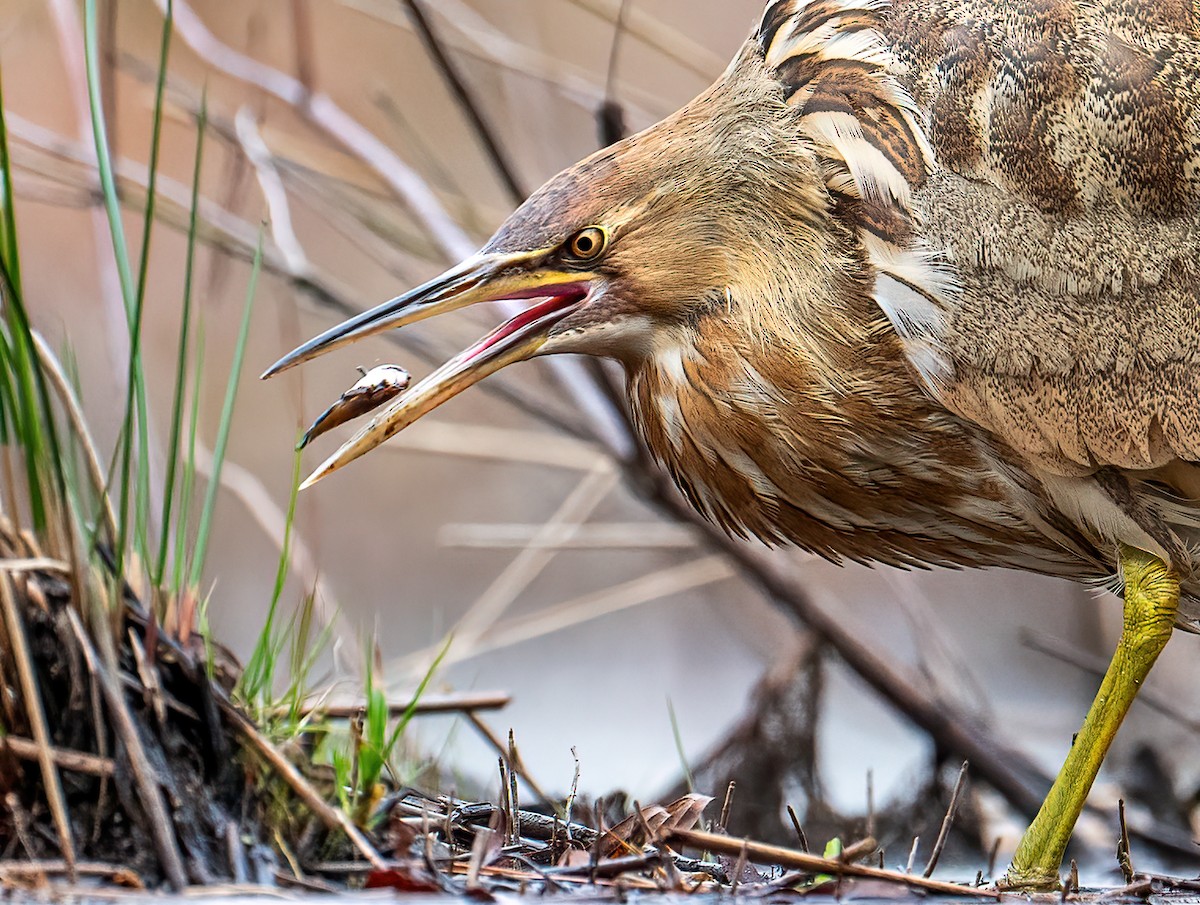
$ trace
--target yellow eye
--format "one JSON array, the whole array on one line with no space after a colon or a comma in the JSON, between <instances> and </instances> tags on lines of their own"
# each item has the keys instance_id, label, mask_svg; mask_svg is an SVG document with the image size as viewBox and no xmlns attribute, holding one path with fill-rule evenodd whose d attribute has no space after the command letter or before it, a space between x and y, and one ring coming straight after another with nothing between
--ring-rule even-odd
<instances>
[{"instance_id":1,"label":"yellow eye","mask_svg":"<svg viewBox=\"0 0 1200 905\"><path fill-rule=\"evenodd\" d=\"M588 261L597 257L603 250L607 242L607 234L601 227L589 226L578 231L570 238L567 244L567 249L572 256L583 261Z\"/></svg>"}]
</instances>

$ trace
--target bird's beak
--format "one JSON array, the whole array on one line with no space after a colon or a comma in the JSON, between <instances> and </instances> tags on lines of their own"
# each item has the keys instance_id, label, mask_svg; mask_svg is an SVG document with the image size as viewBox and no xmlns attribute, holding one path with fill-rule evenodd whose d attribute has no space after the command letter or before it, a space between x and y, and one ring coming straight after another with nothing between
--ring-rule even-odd
<instances>
[{"instance_id":1,"label":"bird's beak","mask_svg":"<svg viewBox=\"0 0 1200 905\"><path fill-rule=\"evenodd\" d=\"M484 301L530 299L534 303L430 374L382 411L332 455L300 486L306 487L366 453L447 400L509 364L536 356L553 326L585 302L594 274L562 271L545 265L545 252L504 253L479 254L422 286L331 328L280 359L262 375L264 379L331 350L379 332Z\"/></svg>"}]
</instances>

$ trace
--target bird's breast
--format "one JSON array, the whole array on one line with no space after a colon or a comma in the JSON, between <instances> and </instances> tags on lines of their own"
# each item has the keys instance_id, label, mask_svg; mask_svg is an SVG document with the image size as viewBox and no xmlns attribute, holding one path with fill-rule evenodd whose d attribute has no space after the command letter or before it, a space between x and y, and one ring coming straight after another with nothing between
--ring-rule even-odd
<instances>
[{"instance_id":1,"label":"bird's breast","mask_svg":"<svg viewBox=\"0 0 1200 905\"><path fill-rule=\"evenodd\" d=\"M628 390L636 424L649 448L697 511L735 535L757 537L769 543L792 543L834 560L878 561L899 565L1010 565L1047 570L1042 560L1053 560L1043 535L1026 525L1011 489L987 465L968 429L925 395L903 365L893 335L883 348L829 349L828 361L814 362L767 335L748 341L735 330L718 336L708 332L659 347L650 359L629 371Z\"/></svg>"}]
</instances>

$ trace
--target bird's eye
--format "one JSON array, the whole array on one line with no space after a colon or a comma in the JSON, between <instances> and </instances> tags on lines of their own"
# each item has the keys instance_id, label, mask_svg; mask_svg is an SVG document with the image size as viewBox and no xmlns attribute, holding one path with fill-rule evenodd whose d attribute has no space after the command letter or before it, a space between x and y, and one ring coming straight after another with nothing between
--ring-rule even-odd
<instances>
[{"instance_id":1,"label":"bird's eye","mask_svg":"<svg viewBox=\"0 0 1200 905\"><path fill-rule=\"evenodd\" d=\"M567 249L571 256L582 261L588 261L597 257L603 250L607 242L607 234L601 227L589 226L578 231L568 240Z\"/></svg>"}]
</instances>

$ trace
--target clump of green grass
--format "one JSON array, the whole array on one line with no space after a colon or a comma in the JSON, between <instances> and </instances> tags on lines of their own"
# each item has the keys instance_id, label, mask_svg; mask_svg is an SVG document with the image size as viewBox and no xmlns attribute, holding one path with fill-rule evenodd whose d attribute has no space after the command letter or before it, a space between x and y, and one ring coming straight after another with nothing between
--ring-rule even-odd
<instances>
[{"instance_id":1,"label":"clump of green grass","mask_svg":"<svg viewBox=\"0 0 1200 905\"><path fill-rule=\"evenodd\" d=\"M261 236L247 288L245 305L217 434L212 471L193 534L190 527L195 505L195 440L198 429L200 379L203 372L203 336L194 323L192 304L206 110L202 104L198 122L178 346L161 513L156 538L150 520L150 419L142 336L157 195L156 182L162 131L164 91L172 28L171 5L167 7L160 45L149 154L149 174L137 260L130 254L109 147L108 129L100 91L96 2L85 3L85 53L89 106L102 200L111 239L110 263L117 273L129 337L126 387L118 441L109 455L103 458L80 423L65 413L82 411L82 403L54 353L36 333L28 315L23 292L11 163L0 87L0 282L3 306L0 322L0 441L5 445L7 514L20 527L26 519L45 550L72 563L77 576L100 575L108 593L93 593L94 582L77 578L79 602L98 622L113 621L125 584L147 591L154 615L176 634L190 632L195 618L220 477L232 421L262 257ZM110 462L102 481L83 462L99 463ZM184 404L190 386L192 405Z\"/></svg>"},{"instance_id":2,"label":"clump of green grass","mask_svg":"<svg viewBox=\"0 0 1200 905\"><path fill-rule=\"evenodd\" d=\"M89 106L100 193L111 239L106 262L117 274L129 343L118 436L111 451L98 449L82 416L83 403L70 349L57 356L32 325L24 298L2 80L0 84L0 496L16 534L28 528L47 555L70 564L73 602L93 634L107 636L97 647L111 660L124 642L125 607L131 590L154 628L181 642L198 633L205 646L210 680L214 676L205 568L264 253L261 230L253 261L205 487L196 478L205 346L204 328L194 309L201 190L208 111L203 97L197 115L184 269L179 282L180 316L165 449L152 449L152 418L142 334L147 308L149 263L154 245L166 74L171 50L172 6L168 0L160 42L148 158L149 175L138 236L127 235L109 142L109 132L100 89L97 2L85 0L84 43ZM384 781L399 785L398 751L419 702L447 650L442 651L404 711L394 714L371 668L367 668L361 719L338 723L322 717L312 675L331 642L329 626L319 627L313 594L306 594L287 617L283 600L293 538L301 460L297 453L280 557L262 629L233 695L270 740L325 759L334 780L330 794L360 826L370 825ZM152 487L151 460L160 453L165 466L160 486ZM156 496L162 507L151 512Z\"/></svg>"}]
</instances>

